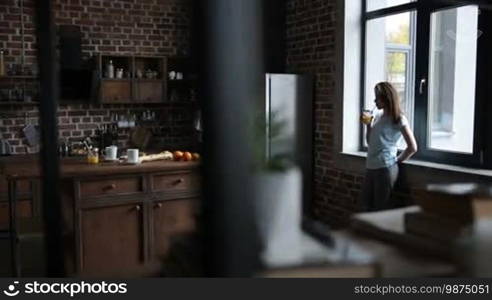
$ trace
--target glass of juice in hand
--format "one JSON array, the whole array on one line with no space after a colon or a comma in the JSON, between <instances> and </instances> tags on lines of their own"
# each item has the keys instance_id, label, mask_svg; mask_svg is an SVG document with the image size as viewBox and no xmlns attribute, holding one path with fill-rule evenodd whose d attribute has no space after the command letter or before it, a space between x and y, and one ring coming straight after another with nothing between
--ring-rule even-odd
<instances>
[{"instance_id":1,"label":"glass of juice in hand","mask_svg":"<svg viewBox=\"0 0 492 300\"><path fill-rule=\"evenodd\" d=\"M366 125L370 124L373 118L373 115L371 110L363 110L361 118L362 123Z\"/></svg>"}]
</instances>

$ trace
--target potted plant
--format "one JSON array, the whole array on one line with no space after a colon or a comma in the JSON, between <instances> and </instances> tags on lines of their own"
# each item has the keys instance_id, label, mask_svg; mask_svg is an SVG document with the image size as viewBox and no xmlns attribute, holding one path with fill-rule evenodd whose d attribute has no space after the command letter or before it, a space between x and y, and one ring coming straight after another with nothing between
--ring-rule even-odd
<instances>
[{"instance_id":1,"label":"potted plant","mask_svg":"<svg viewBox=\"0 0 492 300\"><path fill-rule=\"evenodd\" d=\"M301 234L302 186L302 174L299 168L295 166L293 157L294 149L290 149L288 145L292 145L292 137L283 130L286 126L284 121L280 119L278 115L273 114L268 125L263 117L255 123L255 152L255 175L254 179L256 216L259 235L262 245L260 256L263 263L268 267L276 267L299 264L302 260L300 245ZM266 146L269 142L277 144L275 153L267 154ZM269 126L269 130L265 129Z\"/></svg>"}]
</instances>

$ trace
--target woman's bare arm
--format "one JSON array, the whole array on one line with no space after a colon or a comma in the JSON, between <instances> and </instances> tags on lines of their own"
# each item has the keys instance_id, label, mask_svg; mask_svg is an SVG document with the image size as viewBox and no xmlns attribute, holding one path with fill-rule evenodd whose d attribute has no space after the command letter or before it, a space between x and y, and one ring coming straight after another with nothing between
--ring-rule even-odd
<instances>
[{"instance_id":1,"label":"woman's bare arm","mask_svg":"<svg viewBox=\"0 0 492 300\"><path fill-rule=\"evenodd\" d=\"M417 143L416 141L413 133L409 126L404 126L401 130L402 134L407 145L407 147L398 157L397 161L400 163L408 159L415 154L418 150Z\"/></svg>"},{"instance_id":2,"label":"woman's bare arm","mask_svg":"<svg viewBox=\"0 0 492 300\"><path fill-rule=\"evenodd\" d=\"M366 141L368 145L370 140L370 135L372 128L372 122L368 124L366 124Z\"/></svg>"}]
</instances>

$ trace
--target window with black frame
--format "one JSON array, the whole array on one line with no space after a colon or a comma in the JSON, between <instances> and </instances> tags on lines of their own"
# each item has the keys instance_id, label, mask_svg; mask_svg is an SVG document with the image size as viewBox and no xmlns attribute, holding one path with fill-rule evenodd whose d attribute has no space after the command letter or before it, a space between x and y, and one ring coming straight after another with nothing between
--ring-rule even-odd
<instances>
[{"instance_id":1,"label":"window with black frame","mask_svg":"<svg viewBox=\"0 0 492 300\"><path fill-rule=\"evenodd\" d=\"M490 154L485 151L488 142L487 138L490 126L485 118L490 108L485 100L487 95L490 61L486 53L490 50L490 39L484 29L490 19L490 11L481 7L479 1L407 0L362 0L363 4L363 30L362 97L361 110L374 110L374 87L378 82L387 81L393 84L401 99L401 106L413 129L419 146L419 151L415 158L424 160L456 165L490 168ZM366 145L361 135L361 148L366 150ZM403 138L398 147L405 148Z\"/></svg>"}]
</instances>

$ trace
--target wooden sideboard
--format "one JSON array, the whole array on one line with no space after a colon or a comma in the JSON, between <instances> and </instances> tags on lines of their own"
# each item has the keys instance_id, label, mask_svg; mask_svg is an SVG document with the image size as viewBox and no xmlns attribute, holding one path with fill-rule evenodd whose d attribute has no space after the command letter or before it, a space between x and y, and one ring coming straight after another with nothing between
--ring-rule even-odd
<instances>
[{"instance_id":1,"label":"wooden sideboard","mask_svg":"<svg viewBox=\"0 0 492 300\"><path fill-rule=\"evenodd\" d=\"M30 218L38 214L39 214L39 208L37 205L38 203L35 198L40 194L37 193L38 187L38 182L35 180L19 180L17 188L17 210L19 218ZM7 182L4 176L0 175L0 230L8 229L8 196Z\"/></svg>"},{"instance_id":2,"label":"wooden sideboard","mask_svg":"<svg viewBox=\"0 0 492 300\"><path fill-rule=\"evenodd\" d=\"M60 189L63 202L63 238L67 275L89 277L132 277L159 276L163 267L163 262L172 246L174 238L192 233L197 227L196 217L199 212L200 186L199 164L195 162L171 162L167 161L149 162L138 165L126 165L114 163L91 165L80 159L62 159ZM39 180L39 171L36 163L13 163L17 158L10 161L0 159L0 170L8 180L27 181Z\"/></svg>"}]
</instances>

